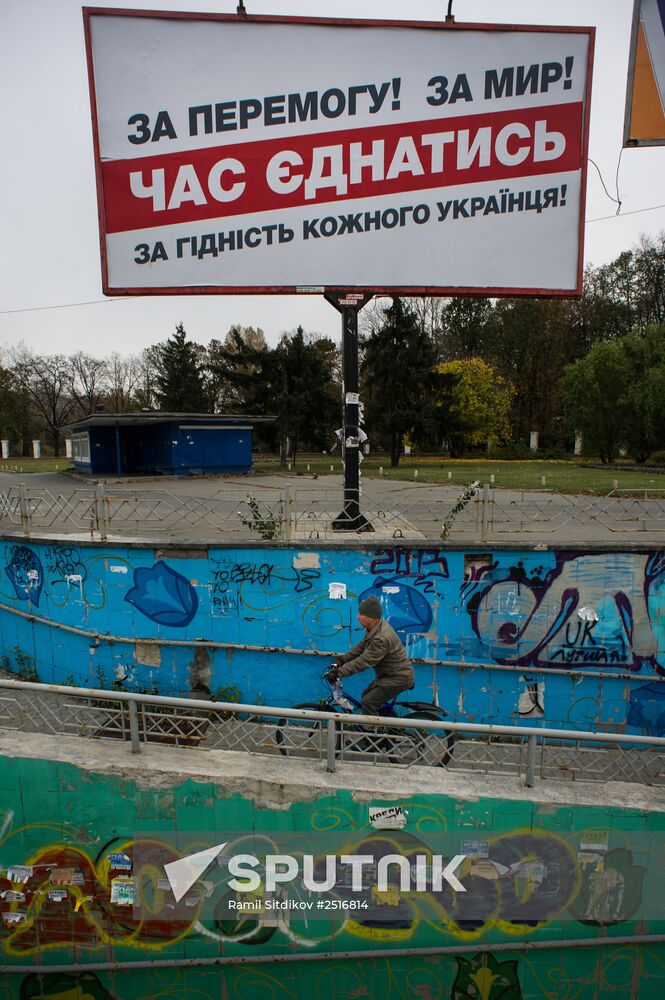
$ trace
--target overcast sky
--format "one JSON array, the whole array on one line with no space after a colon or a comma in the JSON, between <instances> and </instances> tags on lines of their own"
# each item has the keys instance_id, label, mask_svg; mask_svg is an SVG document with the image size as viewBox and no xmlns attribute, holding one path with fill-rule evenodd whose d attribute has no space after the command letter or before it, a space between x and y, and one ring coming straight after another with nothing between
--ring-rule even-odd
<instances>
[{"instance_id":1,"label":"overcast sky","mask_svg":"<svg viewBox=\"0 0 665 1000\"><path fill-rule=\"evenodd\" d=\"M191 338L205 344L213 337L222 338L233 323L262 327L271 343L298 325L339 339L339 315L319 296L195 296L106 299L102 297L93 151L81 8L76 0L2 0L0 7L0 87L4 140L0 168L0 343L4 348L22 342L37 352L70 353L79 349L101 356L115 350L128 355L169 336L181 320ZM622 141L627 67L633 0L455 0L453 10L458 22L591 25L597 28L589 155L598 164L610 193L615 194L615 177ZM587 197L585 259L595 265L611 260L645 234L654 235L665 229L665 147L624 149L619 174L622 214L616 217L594 167L590 166ZM245 0L249 13L435 20L445 16L446 0ZM88 0L88 6L234 12L237 0L145 0L141 3Z\"/></svg>"}]
</instances>

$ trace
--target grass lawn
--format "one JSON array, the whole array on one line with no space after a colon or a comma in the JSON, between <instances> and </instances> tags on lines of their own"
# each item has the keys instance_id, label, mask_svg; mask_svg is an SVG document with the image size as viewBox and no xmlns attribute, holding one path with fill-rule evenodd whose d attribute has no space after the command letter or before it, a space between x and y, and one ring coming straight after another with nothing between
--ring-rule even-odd
<instances>
[{"instance_id":1,"label":"grass lawn","mask_svg":"<svg viewBox=\"0 0 665 1000\"><path fill-rule=\"evenodd\" d=\"M402 458L397 469L390 469L389 459L367 458L361 465L363 477L379 478L381 465L383 478L392 481L413 481L416 469L418 482L466 484L478 479L482 483L489 483L492 474L496 488L536 490L543 488L542 480L545 476L545 489L569 493L593 493L606 494L613 490L613 480L617 481L619 490L665 490L665 473L624 471L601 468L586 468L574 461L494 461L486 459L470 460L453 460L407 456ZM303 456L291 469L291 474L310 471L319 475L342 474L342 467L340 457ZM279 460L259 455L254 467L256 474L280 472Z\"/></svg>"},{"instance_id":2,"label":"grass lawn","mask_svg":"<svg viewBox=\"0 0 665 1000\"><path fill-rule=\"evenodd\" d=\"M481 483L490 483L490 476L494 475L494 485L498 488L535 490L544 488L540 479L545 476L545 489L569 493L591 493L606 494L613 490L613 481L617 481L619 490L644 491L665 490L665 473L613 470L600 467L586 468L576 461L528 461L456 460L407 456L402 458L398 469L391 469L388 458L367 458L361 465L363 476L376 479L380 477L393 481L414 481L414 470L418 472L417 481L425 483L447 483L463 485L479 479ZM0 470L25 474L73 470L72 462L63 456L57 459L53 457L33 458L13 458L0 462ZM325 457L304 455L291 469L291 475L310 472L322 476L343 474L340 456ZM278 457L257 455L253 474L281 472Z\"/></svg>"},{"instance_id":3,"label":"grass lawn","mask_svg":"<svg viewBox=\"0 0 665 1000\"><path fill-rule=\"evenodd\" d=\"M39 459L12 457L7 460L0 460L0 471L26 473L43 473L68 470L73 470L73 466L70 459L63 456L56 458L52 457L43 457Z\"/></svg>"}]
</instances>

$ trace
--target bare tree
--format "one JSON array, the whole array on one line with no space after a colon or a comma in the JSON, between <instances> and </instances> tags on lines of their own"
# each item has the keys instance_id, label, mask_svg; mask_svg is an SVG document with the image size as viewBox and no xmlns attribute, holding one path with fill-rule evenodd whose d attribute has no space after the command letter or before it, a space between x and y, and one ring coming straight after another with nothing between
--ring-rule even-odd
<instances>
[{"instance_id":1,"label":"bare tree","mask_svg":"<svg viewBox=\"0 0 665 1000\"><path fill-rule=\"evenodd\" d=\"M139 409L145 409L152 410L156 408L156 401L155 390L157 374L157 344L143 350L135 361L136 376L133 389L134 401Z\"/></svg>"},{"instance_id":2,"label":"bare tree","mask_svg":"<svg viewBox=\"0 0 665 1000\"><path fill-rule=\"evenodd\" d=\"M12 372L18 385L29 394L35 410L47 428L52 438L54 453L57 458L60 453L60 432L62 427L75 417L79 405L72 392L72 371L71 360L63 355L33 355L24 345L12 352Z\"/></svg>"},{"instance_id":3,"label":"bare tree","mask_svg":"<svg viewBox=\"0 0 665 1000\"><path fill-rule=\"evenodd\" d=\"M131 408L134 401L134 393L142 378L142 369L141 360L135 356L123 357L117 352L113 352L106 361L108 372L108 380L107 396L112 412L121 413L126 412Z\"/></svg>"},{"instance_id":4,"label":"bare tree","mask_svg":"<svg viewBox=\"0 0 665 1000\"><path fill-rule=\"evenodd\" d=\"M107 362L79 351L70 357L71 367L71 392L83 415L89 415L93 413L107 390L109 373Z\"/></svg>"}]
</instances>

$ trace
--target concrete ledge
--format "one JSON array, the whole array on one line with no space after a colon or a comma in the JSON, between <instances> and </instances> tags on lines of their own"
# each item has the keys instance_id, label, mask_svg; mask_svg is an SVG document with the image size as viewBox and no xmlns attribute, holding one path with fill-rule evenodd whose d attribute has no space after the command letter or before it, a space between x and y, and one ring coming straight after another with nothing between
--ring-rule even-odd
<instances>
[{"instance_id":1,"label":"concrete ledge","mask_svg":"<svg viewBox=\"0 0 665 1000\"><path fill-rule=\"evenodd\" d=\"M32 531L29 536L20 531L0 530L0 539L23 545L38 544L75 544L83 548L109 549L120 546L130 549L147 549L176 550L194 548L221 550L225 549L268 550L292 549L303 550L313 549L330 551L346 548L374 553L379 541L383 547L386 540L376 534L356 533L336 533L332 540L323 538L302 540L222 538L177 538L166 535L137 537L112 533L103 541L99 536L92 538L89 532ZM443 551L457 551L478 553L500 551L540 552L559 551L601 554L621 551L648 554L665 549L665 539L624 540L614 537L601 540L566 540L564 536L544 542L522 536L483 543L472 537L444 541L434 539L390 538L391 544L402 549L418 550L435 544Z\"/></svg>"},{"instance_id":2,"label":"concrete ledge","mask_svg":"<svg viewBox=\"0 0 665 1000\"><path fill-rule=\"evenodd\" d=\"M166 788L187 780L213 782L223 786L229 795L240 793L261 808L287 809L295 802L308 802L340 790L349 790L358 802L428 794L445 795L467 802L484 798L525 801L554 806L577 805L633 809L649 812L665 812L665 787L652 787L622 782L591 784L537 781L534 788L527 788L522 781L507 776L462 774L448 771L444 768L402 767L387 765L339 764L336 773L328 774L321 763L233 751L203 751L150 746L137 755L131 755L129 744L69 737L3 732L0 736L0 756L11 758L46 759L74 765L82 770L132 781L140 788Z\"/></svg>"}]
</instances>

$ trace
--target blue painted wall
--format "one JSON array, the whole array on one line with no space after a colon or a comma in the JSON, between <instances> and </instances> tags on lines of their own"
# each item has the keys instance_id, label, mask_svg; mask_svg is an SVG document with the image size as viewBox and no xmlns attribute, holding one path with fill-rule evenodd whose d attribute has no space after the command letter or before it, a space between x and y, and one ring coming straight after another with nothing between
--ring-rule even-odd
<instances>
[{"instance_id":1,"label":"blue painted wall","mask_svg":"<svg viewBox=\"0 0 665 1000\"><path fill-rule=\"evenodd\" d=\"M412 657L437 660L439 665L417 664L415 698L436 699L458 721L529 723L654 734L665 733L665 552L504 551L482 554L449 549L392 547L382 549L254 547L187 550L95 545L29 544L5 538L0 549L0 630L4 668L26 674L34 667L42 680L108 687L120 676L126 688L174 694L237 687L242 701L281 705L316 699L323 691L320 675L328 660L286 652L229 650L195 651L190 647L161 645L158 650L141 645L139 639L182 640L205 639L224 643L335 652L347 648L362 635L356 620L357 599L371 592L380 597L386 617L400 633ZM102 644L14 614L11 609L101 634ZM346 585L347 599L331 599L328 586L334 582ZM351 679L349 689L358 694L372 674ZM449 660L486 665L470 670L440 663ZM139 644L104 642L104 635L132 638Z\"/></svg>"},{"instance_id":2,"label":"blue painted wall","mask_svg":"<svg viewBox=\"0 0 665 1000\"><path fill-rule=\"evenodd\" d=\"M168 423L147 422L138 426L120 426L119 433L121 463L123 474L165 474L185 475L191 472L234 473L248 473L252 465L252 428L243 426L201 426L176 421ZM118 470L116 443L116 430L114 426L91 426L88 430L90 445L90 462L74 457L74 464L78 471L94 474L116 474Z\"/></svg>"}]
</instances>

